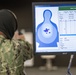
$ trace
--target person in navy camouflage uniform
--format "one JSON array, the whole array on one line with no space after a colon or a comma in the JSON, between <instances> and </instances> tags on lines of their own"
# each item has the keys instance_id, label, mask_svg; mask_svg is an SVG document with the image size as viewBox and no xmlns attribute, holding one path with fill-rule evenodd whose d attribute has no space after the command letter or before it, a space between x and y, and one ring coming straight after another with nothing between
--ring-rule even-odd
<instances>
[{"instance_id":1,"label":"person in navy camouflage uniform","mask_svg":"<svg viewBox=\"0 0 76 75\"><path fill-rule=\"evenodd\" d=\"M25 75L23 71L24 67L24 61L25 61L32 58L33 54L33 50L32 45L28 42L18 37L18 39L12 39L15 33L18 28L17 19L15 15L12 11L6 9L2 9L1 11L0 9L0 75Z\"/></svg>"}]
</instances>

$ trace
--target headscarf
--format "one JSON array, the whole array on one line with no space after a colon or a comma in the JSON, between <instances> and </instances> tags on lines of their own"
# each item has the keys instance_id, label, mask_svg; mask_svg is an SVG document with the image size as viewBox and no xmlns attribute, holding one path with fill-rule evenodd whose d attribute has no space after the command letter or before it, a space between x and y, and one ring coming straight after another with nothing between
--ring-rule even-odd
<instances>
[{"instance_id":1,"label":"headscarf","mask_svg":"<svg viewBox=\"0 0 76 75\"><path fill-rule=\"evenodd\" d=\"M0 31L4 33L6 35L7 39L12 39L13 35L14 37L14 32L16 31L18 27L17 20L14 15L16 14L13 14L13 12L9 10L5 9L1 9L3 10L0 10Z\"/></svg>"}]
</instances>

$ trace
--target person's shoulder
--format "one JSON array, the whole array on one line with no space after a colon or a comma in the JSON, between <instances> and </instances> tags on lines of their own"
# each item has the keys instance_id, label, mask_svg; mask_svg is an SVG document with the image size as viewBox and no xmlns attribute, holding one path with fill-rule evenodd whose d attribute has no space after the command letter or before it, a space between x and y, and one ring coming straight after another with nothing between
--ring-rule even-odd
<instances>
[{"instance_id":1,"label":"person's shoulder","mask_svg":"<svg viewBox=\"0 0 76 75\"><path fill-rule=\"evenodd\" d=\"M25 41L20 39L16 40L18 39L12 39L11 43L15 44L16 45L24 45L25 43Z\"/></svg>"}]
</instances>

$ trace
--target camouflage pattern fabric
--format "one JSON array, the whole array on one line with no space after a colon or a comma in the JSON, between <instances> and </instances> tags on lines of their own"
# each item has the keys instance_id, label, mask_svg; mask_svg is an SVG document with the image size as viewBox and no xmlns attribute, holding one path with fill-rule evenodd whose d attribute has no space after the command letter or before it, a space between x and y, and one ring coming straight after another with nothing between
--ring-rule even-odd
<instances>
[{"instance_id":1,"label":"camouflage pattern fabric","mask_svg":"<svg viewBox=\"0 0 76 75\"><path fill-rule=\"evenodd\" d=\"M24 65L24 61L25 61L32 58L33 54L32 56L33 52L32 54L33 51L31 50L33 50L32 45L27 42L26 42L22 40L11 40L11 41L7 39L6 39L2 36L0 34L0 75L24 75L23 71Z\"/></svg>"}]
</instances>

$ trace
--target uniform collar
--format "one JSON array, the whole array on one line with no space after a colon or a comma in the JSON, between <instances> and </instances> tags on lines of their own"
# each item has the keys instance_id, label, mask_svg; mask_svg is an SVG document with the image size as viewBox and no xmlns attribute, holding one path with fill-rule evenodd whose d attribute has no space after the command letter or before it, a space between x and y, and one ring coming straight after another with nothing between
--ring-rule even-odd
<instances>
[{"instance_id":1,"label":"uniform collar","mask_svg":"<svg viewBox=\"0 0 76 75\"><path fill-rule=\"evenodd\" d=\"M0 35L0 39L2 38L6 38L2 35Z\"/></svg>"}]
</instances>

